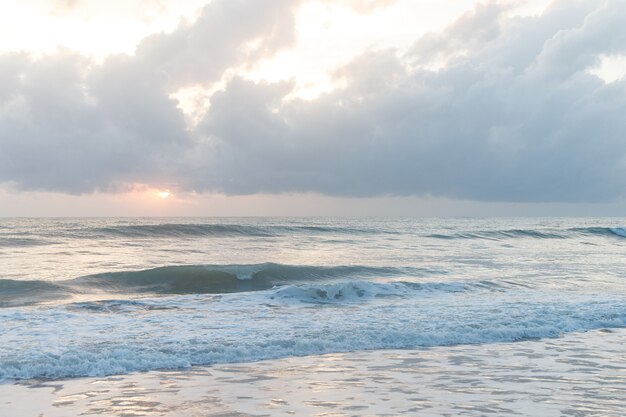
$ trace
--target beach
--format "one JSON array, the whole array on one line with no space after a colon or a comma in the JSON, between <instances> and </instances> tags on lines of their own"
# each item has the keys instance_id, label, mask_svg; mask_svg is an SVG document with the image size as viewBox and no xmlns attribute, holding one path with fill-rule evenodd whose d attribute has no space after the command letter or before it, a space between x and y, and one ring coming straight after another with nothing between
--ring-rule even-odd
<instances>
[{"instance_id":1,"label":"beach","mask_svg":"<svg viewBox=\"0 0 626 417\"><path fill-rule=\"evenodd\" d=\"M574 333L555 339L517 342L401 350L366 351L261 361L252 363L219 365L186 369L153 371L116 376L49 381L23 381L18 384L0 384L0 406L6 416L70 417L77 416L315 416L513 416L621 416L626 404L626 329Z\"/></svg>"}]
</instances>

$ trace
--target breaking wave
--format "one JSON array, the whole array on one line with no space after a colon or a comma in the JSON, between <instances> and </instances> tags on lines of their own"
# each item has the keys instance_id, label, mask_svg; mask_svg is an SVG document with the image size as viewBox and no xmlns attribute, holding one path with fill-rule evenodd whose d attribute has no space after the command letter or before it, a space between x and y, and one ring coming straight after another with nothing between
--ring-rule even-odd
<instances>
[{"instance_id":1,"label":"breaking wave","mask_svg":"<svg viewBox=\"0 0 626 417\"><path fill-rule=\"evenodd\" d=\"M450 296L400 300L363 306L324 305L300 308L287 305L278 305L265 294L230 294L213 301L187 296L167 300L143 302L105 302L83 305L81 311L58 307L44 311L0 311L0 319L8 332L5 338L23 340L19 346L8 344L0 345L0 381L38 378L51 379L84 376L99 376L157 369L183 368L195 365L246 362L268 359L361 350L409 348L431 346L510 342L559 336L566 333L626 326L626 308L622 300L574 298L564 301L546 299L542 302L530 302L513 298L495 299L487 293L485 297L456 299Z\"/></svg>"},{"instance_id":2,"label":"breaking wave","mask_svg":"<svg viewBox=\"0 0 626 417\"><path fill-rule=\"evenodd\" d=\"M611 228L609 227L586 227L584 228L552 229L541 229L537 230L523 229L495 230L471 231L446 234L431 234L426 237L441 239L475 239L496 240L520 238L551 239L562 239L577 238L587 236L626 237L626 228L622 227Z\"/></svg>"},{"instance_id":3,"label":"breaking wave","mask_svg":"<svg viewBox=\"0 0 626 417\"><path fill-rule=\"evenodd\" d=\"M328 266L285 265L273 263L247 265L194 265L168 266L145 270L101 273L68 280L52 282L48 281L0 279L0 307L5 307L68 298L75 294L147 295L204 294L217 294L259 291L292 283L328 280L365 279L369 278L402 276L421 277L446 273L445 271L412 267Z\"/></svg>"},{"instance_id":4,"label":"breaking wave","mask_svg":"<svg viewBox=\"0 0 626 417\"><path fill-rule=\"evenodd\" d=\"M374 298L415 296L419 293L423 294L442 293L459 293L473 291L503 291L508 287L515 286L512 284L498 283L494 281L481 280L481 281L439 282L414 282L398 281L382 283L363 281L354 281L326 284L289 285L277 289L272 299L292 300L303 303L325 304L332 303L348 303L361 301Z\"/></svg>"}]
</instances>

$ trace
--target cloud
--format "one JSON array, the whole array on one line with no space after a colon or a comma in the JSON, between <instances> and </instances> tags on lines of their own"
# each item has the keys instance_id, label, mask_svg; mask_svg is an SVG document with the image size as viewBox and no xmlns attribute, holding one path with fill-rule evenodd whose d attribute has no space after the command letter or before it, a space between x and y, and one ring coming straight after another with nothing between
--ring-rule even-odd
<instances>
[{"instance_id":1,"label":"cloud","mask_svg":"<svg viewBox=\"0 0 626 417\"><path fill-rule=\"evenodd\" d=\"M282 88L236 80L211 101L211 110L201 132L214 139L216 157L208 171L212 186L231 193L301 191L315 191L333 195L432 195L492 201L605 201L624 195L626 145L621 132L625 132L626 124L620 114L625 105L624 81L607 85L585 70L602 54L619 52L626 44L619 41L626 31L625 3L617 1L601 5L582 2L574 10L557 1L540 17L506 17L505 8L496 4L481 5L448 27L444 32L419 38L408 57L418 69L406 69L405 61L392 50L362 55L336 73L346 80L348 86L311 102L285 102L277 107ZM433 53L448 60L447 66L435 71L424 69L433 60ZM518 55L507 49L519 44L528 46ZM231 129L238 117L246 121ZM255 97L241 109L246 97ZM615 42L601 42L610 36Z\"/></svg>"},{"instance_id":2,"label":"cloud","mask_svg":"<svg viewBox=\"0 0 626 417\"><path fill-rule=\"evenodd\" d=\"M9 182L20 188L78 193L112 189L123 183L176 182L178 173L174 171L193 144L177 102L168 96L175 88L191 83L208 83L218 81L226 69L266 57L293 41L293 9L296 3L279 0L260 2L252 0L223 0L212 2L204 8L198 20L191 24L184 23L171 34L159 34L148 37L138 47L134 56L118 55L109 57L102 65L97 65L76 54L64 50L37 60L14 54L0 57L0 181ZM251 41L258 41L253 49L245 46Z\"/></svg>"},{"instance_id":3,"label":"cloud","mask_svg":"<svg viewBox=\"0 0 626 417\"><path fill-rule=\"evenodd\" d=\"M368 51L332 74L344 86L310 101L292 99L293 81L271 83L235 76L210 97L210 109L197 126L190 130L170 94L180 87L218 82L227 74L294 45L294 1L215 0L205 8L197 22L179 27L175 32L146 37L133 56L111 56L100 67L66 51L35 61L20 55L0 57L0 181L12 182L16 187L76 193L110 189L118 184L166 181L182 189L223 192L229 194L314 192L337 196L435 196L490 201L556 202L607 201L625 196L626 184L626 121L622 114L626 104L626 79L607 83L589 72L604 56L626 54L626 3L622 1L553 1L541 16L514 16L508 7L496 2L482 3L439 33L423 35L407 53L394 50Z\"/></svg>"},{"instance_id":4,"label":"cloud","mask_svg":"<svg viewBox=\"0 0 626 417\"><path fill-rule=\"evenodd\" d=\"M35 61L25 59L17 75L13 93L0 104L0 178L17 183L21 188L62 191L76 193L109 188L115 183L131 177L141 178L161 175L166 165L158 167L163 155L181 151L177 147L185 137L185 128L182 116L177 112L176 105L161 94L156 93L153 86L140 83L135 75L126 73L124 77L105 81L89 79L94 76L89 69L89 64L83 57L67 52L60 53Z\"/></svg>"},{"instance_id":5,"label":"cloud","mask_svg":"<svg viewBox=\"0 0 626 417\"><path fill-rule=\"evenodd\" d=\"M399 0L344 0L348 6L357 12L363 14L368 14L374 12L379 9L383 9L392 5Z\"/></svg>"},{"instance_id":6,"label":"cloud","mask_svg":"<svg viewBox=\"0 0 626 417\"><path fill-rule=\"evenodd\" d=\"M66 13L72 11L78 4L80 0L53 0L52 2L53 6L52 6L54 11L58 13Z\"/></svg>"},{"instance_id":7,"label":"cloud","mask_svg":"<svg viewBox=\"0 0 626 417\"><path fill-rule=\"evenodd\" d=\"M243 65L252 65L259 60L271 56L279 50L292 45L295 41L294 30L294 12L299 2L286 0L270 0L261 2L248 0L223 0L212 2L203 8L199 18L191 24L182 24L174 33L168 34L162 33L147 37L139 45L133 58L128 60L129 65L137 67L143 72L158 74L169 89L196 83L206 83L218 81L226 69Z\"/></svg>"}]
</instances>

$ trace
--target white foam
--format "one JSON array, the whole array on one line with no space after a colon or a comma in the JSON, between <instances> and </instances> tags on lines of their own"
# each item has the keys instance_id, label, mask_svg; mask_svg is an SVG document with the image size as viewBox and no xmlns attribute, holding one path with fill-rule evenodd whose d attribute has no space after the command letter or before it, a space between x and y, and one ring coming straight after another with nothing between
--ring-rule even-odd
<instances>
[{"instance_id":1,"label":"white foam","mask_svg":"<svg viewBox=\"0 0 626 417\"><path fill-rule=\"evenodd\" d=\"M509 291L495 297L490 291L426 291L414 290L400 284L387 286L370 283L346 284L327 287L326 299L335 300L337 293L351 301L312 304L290 301L302 301L302 296L310 297L314 287L286 287L264 292L208 296L184 296L161 298L125 304L123 309L77 309L70 306L9 309L0 310L0 330L3 340L0 350L0 379L58 378L115 374L154 369L186 367L191 365L251 361L273 358L358 350L516 341L531 338L553 337L567 332L626 326L626 303L621 299L572 295L563 300L562 294L544 294L541 302L527 302L528 293Z\"/></svg>"},{"instance_id":2,"label":"white foam","mask_svg":"<svg viewBox=\"0 0 626 417\"><path fill-rule=\"evenodd\" d=\"M353 282L328 284L308 285L291 285L280 288L275 292L275 297L285 299L290 299L305 303L309 302L318 303L331 303L336 302L340 303L361 301L368 298L387 296L402 296L407 295L410 290L407 286L401 283L386 283L388 284L362 281L351 281Z\"/></svg>"}]
</instances>

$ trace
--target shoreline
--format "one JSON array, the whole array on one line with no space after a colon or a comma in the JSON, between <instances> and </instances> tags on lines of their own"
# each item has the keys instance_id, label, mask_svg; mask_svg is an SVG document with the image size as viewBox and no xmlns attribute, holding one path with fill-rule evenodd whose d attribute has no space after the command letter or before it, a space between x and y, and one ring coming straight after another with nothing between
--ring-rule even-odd
<instances>
[{"instance_id":1,"label":"shoreline","mask_svg":"<svg viewBox=\"0 0 626 417\"><path fill-rule=\"evenodd\" d=\"M287 358L249 363L226 364L167 371L153 371L105 377L95 377L39 382L25 381L0 385L0 407L7 416L69 417L74 416L293 416L418 415L422 416L459 415L618 415L626 406L626 328L567 334L559 338L508 343L422 348L407 350L379 350Z\"/></svg>"}]
</instances>

